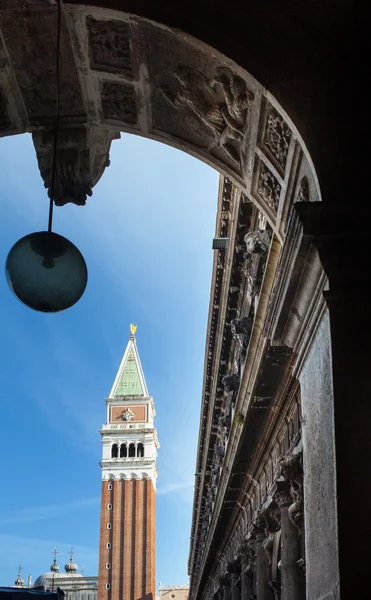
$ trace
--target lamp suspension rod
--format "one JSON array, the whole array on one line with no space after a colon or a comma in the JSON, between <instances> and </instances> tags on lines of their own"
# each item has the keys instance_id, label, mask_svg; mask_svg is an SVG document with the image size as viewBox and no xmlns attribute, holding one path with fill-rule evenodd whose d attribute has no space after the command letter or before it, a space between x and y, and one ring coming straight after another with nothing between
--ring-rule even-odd
<instances>
[{"instance_id":1,"label":"lamp suspension rod","mask_svg":"<svg viewBox=\"0 0 371 600\"><path fill-rule=\"evenodd\" d=\"M57 35L56 68L56 122L53 142L52 159L52 171L50 193L49 215L48 222L48 232L52 232L52 225L54 202L54 193L56 173L56 168L57 148L60 119L60 52L61 30L61 24L62 0L57 0Z\"/></svg>"}]
</instances>

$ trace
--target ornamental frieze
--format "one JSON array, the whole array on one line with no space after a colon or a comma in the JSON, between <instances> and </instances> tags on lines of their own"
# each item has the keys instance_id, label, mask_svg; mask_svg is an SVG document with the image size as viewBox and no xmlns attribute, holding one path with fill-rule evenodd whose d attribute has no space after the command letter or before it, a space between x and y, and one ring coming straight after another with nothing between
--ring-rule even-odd
<instances>
[{"instance_id":1,"label":"ornamental frieze","mask_svg":"<svg viewBox=\"0 0 371 600\"><path fill-rule=\"evenodd\" d=\"M267 116L264 135L264 144L283 169L285 168L291 138L292 134L290 129L282 117L272 105L268 105Z\"/></svg>"}]
</instances>

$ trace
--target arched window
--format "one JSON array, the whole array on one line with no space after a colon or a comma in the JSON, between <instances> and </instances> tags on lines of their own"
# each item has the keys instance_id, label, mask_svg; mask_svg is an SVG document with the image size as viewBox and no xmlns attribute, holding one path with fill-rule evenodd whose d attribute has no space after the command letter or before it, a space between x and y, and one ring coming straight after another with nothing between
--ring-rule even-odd
<instances>
[{"instance_id":1,"label":"arched window","mask_svg":"<svg viewBox=\"0 0 371 600\"><path fill-rule=\"evenodd\" d=\"M129 446L129 457L135 457L135 447L134 443L131 443Z\"/></svg>"},{"instance_id":2,"label":"arched window","mask_svg":"<svg viewBox=\"0 0 371 600\"><path fill-rule=\"evenodd\" d=\"M126 458L127 456L127 448L126 444L121 444L120 449L120 458Z\"/></svg>"},{"instance_id":3,"label":"arched window","mask_svg":"<svg viewBox=\"0 0 371 600\"><path fill-rule=\"evenodd\" d=\"M112 446L111 455L112 458L117 458L118 456L118 446L117 444L113 444Z\"/></svg>"},{"instance_id":4,"label":"arched window","mask_svg":"<svg viewBox=\"0 0 371 600\"><path fill-rule=\"evenodd\" d=\"M140 457L144 457L144 448L143 443L138 443L137 450L137 456Z\"/></svg>"}]
</instances>

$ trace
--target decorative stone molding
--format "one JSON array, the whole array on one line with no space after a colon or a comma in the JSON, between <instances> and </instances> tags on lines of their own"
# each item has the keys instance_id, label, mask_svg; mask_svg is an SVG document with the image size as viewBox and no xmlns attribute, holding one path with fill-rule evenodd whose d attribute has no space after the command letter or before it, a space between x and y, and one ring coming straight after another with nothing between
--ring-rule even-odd
<instances>
[{"instance_id":1,"label":"decorative stone molding","mask_svg":"<svg viewBox=\"0 0 371 600\"><path fill-rule=\"evenodd\" d=\"M115 73L119 72L122 77L131 80L134 78L132 59L129 24L123 21L105 20L97 20L92 17L87 17L86 22L89 35L90 65L92 70Z\"/></svg>"},{"instance_id":2,"label":"decorative stone molding","mask_svg":"<svg viewBox=\"0 0 371 600\"><path fill-rule=\"evenodd\" d=\"M88 196L92 196L92 189L99 180L105 169L110 164L109 153L111 141L120 137L119 133L100 128L73 127L60 130L58 137L58 146L56 162L56 177L54 195L56 205L61 206L71 202L77 205L84 205ZM40 172L50 196L52 174L53 146L55 130L48 129L39 131L33 133L33 139L37 155Z\"/></svg>"},{"instance_id":3,"label":"decorative stone molding","mask_svg":"<svg viewBox=\"0 0 371 600\"><path fill-rule=\"evenodd\" d=\"M278 162L280 166L285 169L290 142L292 134L289 127L282 117L273 106L269 104L268 106L264 137L264 145Z\"/></svg>"},{"instance_id":4,"label":"decorative stone molding","mask_svg":"<svg viewBox=\"0 0 371 600\"><path fill-rule=\"evenodd\" d=\"M112 121L119 121L129 125L136 125L138 121L138 101L136 92L134 87L128 84L119 83L110 81L105 81L101 87L101 99L103 118Z\"/></svg>"},{"instance_id":5,"label":"decorative stone molding","mask_svg":"<svg viewBox=\"0 0 371 600\"><path fill-rule=\"evenodd\" d=\"M281 186L271 171L267 168L263 162L261 162L260 165L258 181L257 188L257 192L259 195L273 211L273 212L277 212L278 207L279 203L281 190Z\"/></svg>"}]
</instances>

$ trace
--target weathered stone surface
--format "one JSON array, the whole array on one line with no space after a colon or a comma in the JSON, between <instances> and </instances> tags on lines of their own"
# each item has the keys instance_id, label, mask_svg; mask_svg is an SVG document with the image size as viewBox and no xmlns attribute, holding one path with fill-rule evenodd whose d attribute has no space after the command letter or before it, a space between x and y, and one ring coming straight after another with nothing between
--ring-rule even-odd
<instances>
[{"instance_id":1,"label":"weathered stone surface","mask_svg":"<svg viewBox=\"0 0 371 600\"><path fill-rule=\"evenodd\" d=\"M128 79L132 80L134 76L132 61L132 53L130 39L130 31L129 24L123 21L105 20L97 20L89 16L86 21L89 34L90 67L95 70L116 73Z\"/></svg>"},{"instance_id":2,"label":"weathered stone surface","mask_svg":"<svg viewBox=\"0 0 371 600\"><path fill-rule=\"evenodd\" d=\"M307 595L308 600L317 600L338 587L338 543L336 509L335 448L334 423L333 418L334 401L332 385L331 348L329 314L326 312L318 329L307 357L300 377L303 420L303 450L304 464L305 532Z\"/></svg>"},{"instance_id":3,"label":"weathered stone surface","mask_svg":"<svg viewBox=\"0 0 371 600\"><path fill-rule=\"evenodd\" d=\"M101 98L103 116L105 119L117 121L121 121L126 124L132 125L136 125L138 121L138 102L135 89L130 85L108 81L103 83L101 90L102 100Z\"/></svg>"},{"instance_id":4,"label":"weathered stone surface","mask_svg":"<svg viewBox=\"0 0 371 600\"><path fill-rule=\"evenodd\" d=\"M277 211L280 198L281 186L275 177L262 161L260 164L258 180L257 185L257 192L264 202L275 212Z\"/></svg>"},{"instance_id":5,"label":"weathered stone surface","mask_svg":"<svg viewBox=\"0 0 371 600\"><path fill-rule=\"evenodd\" d=\"M17 82L32 125L50 126L55 124L57 104L56 41L57 37L57 14L55 8L49 5L41 9L13 11L15 13L5 13L4 41L10 56L13 68L17 74ZM61 120L65 119L69 122L82 122L85 118L85 110L69 36L64 20L62 18L61 37L60 87L60 108Z\"/></svg>"},{"instance_id":6,"label":"weathered stone surface","mask_svg":"<svg viewBox=\"0 0 371 600\"><path fill-rule=\"evenodd\" d=\"M284 169L286 165L287 158L291 137L292 135L289 127L282 117L273 106L269 104L268 107L264 135L264 145L278 162L280 166Z\"/></svg>"},{"instance_id":7,"label":"weathered stone surface","mask_svg":"<svg viewBox=\"0 0 371 600\"><path fill-rule=\"evenodd\" d=\"M54 193L55 204L61 206L71 202L78 205L84 205L88 196L92 196L92 189L98 181L109 164L109 152L111 141L118 138L119 134L103 128L70 128L59 131L56 164L56 175ZM41 175L50 196L51 189L52 171L54 130L42 130L33 134L33 138Z\"/></svg>"},{"instance_id":8,"label":"weathered stone surface","mask_svg":"<svg viewBox=\"0 0 371 600\"><path fill-rule=\"evenodd\" d=\"M296 201L299 202L309 202L310 200L309 185L308 179L305 175L300 181L297 191Z\"/></svg>"}]
</instances>

